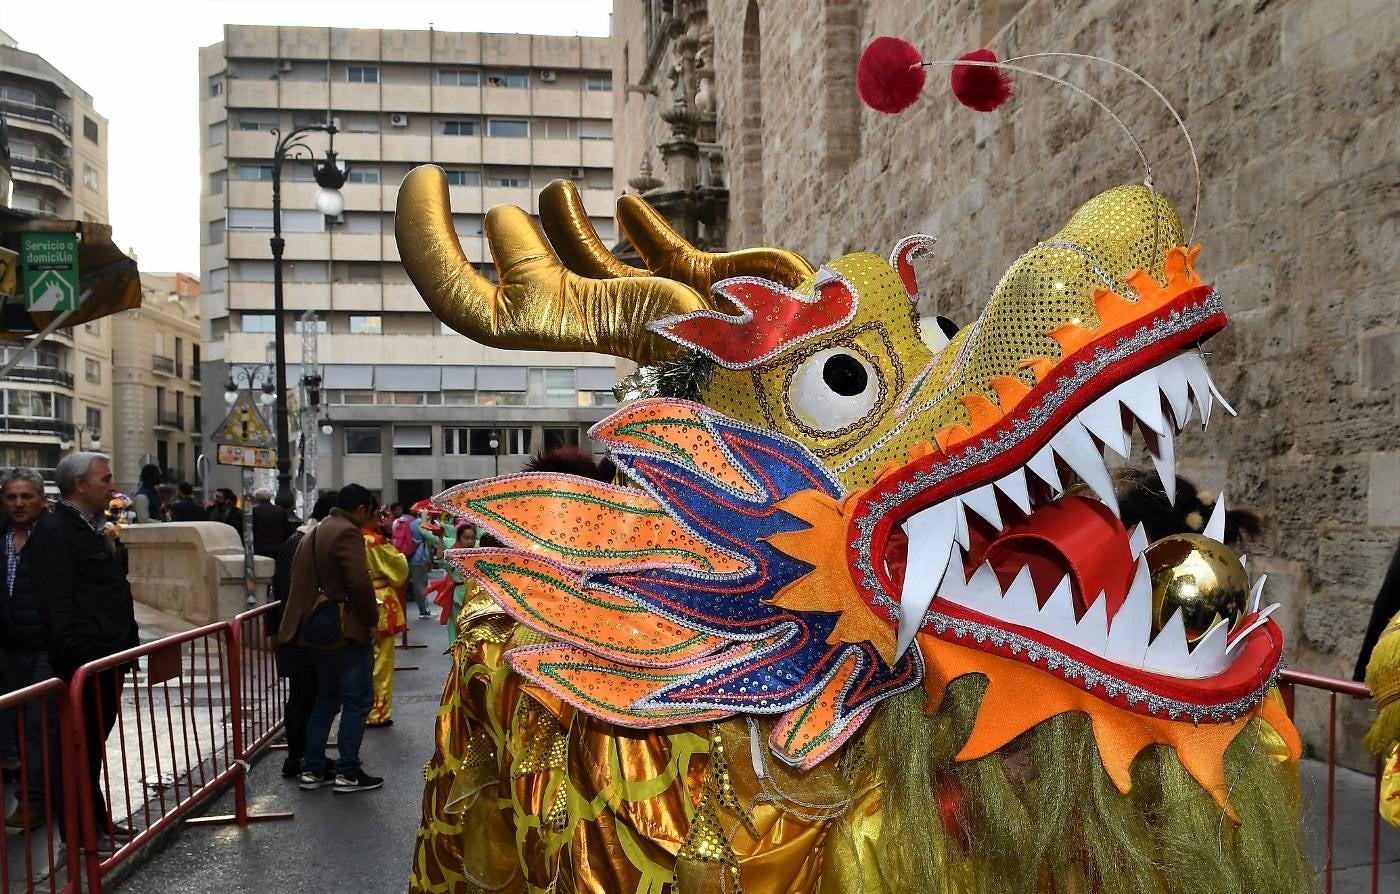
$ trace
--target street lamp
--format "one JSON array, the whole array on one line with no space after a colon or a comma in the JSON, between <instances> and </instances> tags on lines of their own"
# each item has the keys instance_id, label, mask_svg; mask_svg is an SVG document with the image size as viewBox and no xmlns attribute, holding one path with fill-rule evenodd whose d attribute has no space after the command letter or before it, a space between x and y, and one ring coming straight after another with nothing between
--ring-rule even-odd
<instances>
[{"instance_id":1,"label":"street lamp","mask_svg":"<svg viewBox=\"0 0 1400 894\"><path fill-rule=\"evenodd\" d=\"M85 433L90 434L89 442L92 450L97 451L101 449L100 432L96 425L90 428L84 423L69 424L60 435L60 449L66 451L76 443L79 449L82 450L82 438Z\"/></svg>"},{"instance_id":2,"label":"street lamp","mask_svg":"<svg viewBox=\"0 0 1400 894\"><path fill-rule=\"evenodd\" d=\"M240 391L260 391L258 401L265 407L271 406L277 398L273 367L269 364L235 364L230 364L229 376L225 384L224 399L229 406L236 402Z\"/></svg>"},{"instance_id":3,"label":"street lamp","mask_svg":"<svg viewBox=\"0 0 1400 894\"><path fill-rule=\"evenodd\" d=\"M498 430L493 430L491 437L488 443L493 452L495 467L494 476L499 478L499 453L498 448L500 443L498 439L499 434Z\"/></svg>"},{"instance_id":4,"label":"street lamp","mask_svg":"<svg viewBox=\"0 0 1400 894\"><path fill-rule=\"evenodd\" d=\"M324 215L334 217L344 210L344 198L339 190L344 184L350 167L340 165L333 149L333 139L337 129L329 118L326 123L300 126L281 136L276 128L271 131L278 139L272 161L272 212L273 234L270 240L274 271L273 296L274 300L275 372L274 394L278 484L275 503L290 513L296 503L291 487L290 452L288 433L288 422L282 261L285 244L281 234L281 174L283 162L289 158L313 159L316 155L301 138L308 132L324 132L330 137L325 157L314 169L314 176L319 188L314 198L316 209Z\"/></svg>"}]
</instances>

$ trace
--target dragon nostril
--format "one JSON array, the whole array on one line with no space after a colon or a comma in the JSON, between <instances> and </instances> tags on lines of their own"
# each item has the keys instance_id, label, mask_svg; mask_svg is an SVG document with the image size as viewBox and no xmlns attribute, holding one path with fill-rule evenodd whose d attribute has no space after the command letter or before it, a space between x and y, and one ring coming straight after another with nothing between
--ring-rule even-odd
<instances>
[{"instance_id":1,"label":"dragon nostril","mask_svg":"<svg viewBox=\"0 0 1400 894\"><path fill-rule=\"evenodd\" d=\"M827 386L837 394L844 396L855 396L863 393L868 385L868 374L863 364L850 354L837 354L828 358L823 367L823 379Z\"/></svg>"}]
</instances>

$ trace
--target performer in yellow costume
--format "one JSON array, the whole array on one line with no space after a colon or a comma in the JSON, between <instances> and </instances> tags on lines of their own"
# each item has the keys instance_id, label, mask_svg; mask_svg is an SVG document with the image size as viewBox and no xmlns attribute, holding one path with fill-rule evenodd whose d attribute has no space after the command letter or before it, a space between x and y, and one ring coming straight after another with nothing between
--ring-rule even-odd
<instances>
[{"instance_id":1,"label":"performer in yellow costume","mask_svg":"<svg viewBox=\"0 0 1400 894\"><path fill-rule=\"evenodd\" d=\"M401 592L408 578L408 560L374 525L362 528L369 567L379 608L378 624L375 631L373 671L374 701L366 723L367 728L391 725L395 658L395 637L408 628Z\"/></svg>"},{"instance_id":2,"label":"performer in yellow costume","mask_svg":"<svg viewBox=\"0 0 1400 894\"><path fill-rule=\"evenodd\" d=\"M625 486L557 473L527 473L456 486L435 502L503 543L452 556L484 594L463 607L437 725L410 882L414 894L501 892L616 894L909 892L1103 894L1295 894L1315 887L1297 825L1298 734L1271 692L1281 665L1282 635L1240 559L1226 545L1223 496L1196 533L1151 541L1141 525L1124 525L1103 451L1127 455L1139 437L1172 500L1177 433L1228 410L1197 347L1225 326L1223 299L1201 278L1176 209L1148 182L1090 196L1059 230L1014 263L978 318L955 332L918 314L915 259L932 247L930 236L905 237L885 255L854 253L816 267L792 252L767 247L714 255L689 246L640 198L620 198L616 217L648 269L625 267L602 247L571 184L551 183L539 199L543 234L523 210L496 206L485 221L500 282L481 277L460 249L440 168L415 169L399 190L396 231L405 269L438 317L480 343L511 349L611 352L642 367L623 384L630 401L590 433L617 461Z\"/></svg>"}]
</instances>

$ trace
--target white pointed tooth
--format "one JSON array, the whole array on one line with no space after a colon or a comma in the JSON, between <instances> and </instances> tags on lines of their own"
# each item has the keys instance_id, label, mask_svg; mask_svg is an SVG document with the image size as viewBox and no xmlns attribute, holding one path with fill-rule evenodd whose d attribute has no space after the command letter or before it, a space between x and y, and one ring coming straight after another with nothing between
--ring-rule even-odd
<instances>
[{"instance_id":1,"label":"white pointed tooth","mask_svg":"<svg viewBox=\"0 0 1400 894\"><path fill-rule=\"evenodd\" d=\"M960 496L965 506L974 511L998 531L1002 529L1002 521L994 488L989 485L984 485Z\"/></svg>"},{"instance_id":2,"label":"white pointed tooth","mask_svg":"<svg viewBox=\"0 0 1400 894\"><path fill-rule=\"evenodd\" d=\"M1209 388L1215 399L1231 416L1238 416L1237 412L1223 396L1215 384L1213 378L1208 378Z\"/></svg>"},{"instance_id":3,"label":"white pointed tooth","mask_svg":"<svg viewBox=\"0 0 1400 894\"><path fill-rule=\"evenodd\" d=\"M1204 360L1198 353L1182 354L1183 367L1193 395L1199 410L1203 429L1208 426L1213 403L1212 383Z\"/></svg>"},{"instance_id":4,"label":"white pointed tooth","mask_svg":"<svg viewBox=\"0 0 1400 894\"><path fill-rule=\"evenodd\" d=\"M1241 567L1247 571L1247 565L1248 559L1247 554L1241 554L1239 558Z\"/></svg>"},{"instance_id":5,"label":"white pointed tooth","mask_svg":"<svg viewBox=\"0 0 1400 894\"><path fill-rule=\"evenodd\" d=\"M1268 577L1268 574L1261 574L1258 579L1254 582L1250 592L1250 597L1249 612L1253 613L1259 610L1260 603L1264 587Z\"/></svg>"},{"instance_id":6,"label":"white pointed tooth","mask_svg":"<svg viewBox=\"0 0 1400 894\"><path fill-rule=\"evenodd\" d=\"M1129 537L1130 555L1136 560L1142 554L1149 544L1148 537L1145 528L1140 522L1134 525Z\"/></svg>"},{"instance_id":7,"label":"white pointed tooth","mask_svg":"<svg viewBox=\"0 0 1400 894\"><path fill-rule=\"evenodd\" d=\"M1132 415L1144 425L1159 434L1166 430L1169 426L1162 414L1160 393L1158 387L1157 378L1153 371L1149 370L1116 387L1112 393Z\"/></svg>"},{"instance_id":8,"label":"white pointed tooth","mask_svg":"<svg viewBox=\"0 0 1400 894\"><path fill-rule=\"evenodd\" d=\"M966 519L965 508L960 500L952 499L947 502L954 504L955 538L963 550L970 550L970 535Z\"/></svg>"},{"instance_id":9,"label":"white pointed tooth","mask_svg":"<svg viewBox=\"0 0 1400 894\"><path fill-rule=\"evenodd\" d=\"M1101 454L1084 427L1073 419L1052 439L1051 446L1055 453L1067 463L1117 516L1119 510L1111 479Z\"/></svg>"},{"instance_id":10,"label":"white pointed tooth","mask_svg":"<svg viewBox=\"0 0 1400 894\"><path fill-rule=\"evenodd\" d=\"M995 482L997 489L1003 493L1016 504L1021 511L1029 515L1032 510L1032 506L1024 468L1019 468Z\"/></svg>"},{"instance_id":11,"label":"white pointed tooth","mask_svg":"<svg viewBox=\"0 0 1400 894\"><path fill-rule=\"evenodd\" d=\"M1069 641L1091 654L1098 655L1103 653L1107 643L1108 633L1108 624L1106 610L1107 599L1101 592L1098 597L1089 605L1084 615L1077 624Z\"/></svg>"},{"instance_id":12,"label":"white pointed tooth","mask_svg":"<svg viewBox=\"0 0 1400 894\"><path fill-rule=\"evenodd\" d=\"M1221 490L1216 500L1209 519L1203 531L1204 536L1221 543L1225 542L1226 496L1224 490Z\"/></svg>"},{"instance_id":13,"label":"white pointed tooth","mask_svg":"<svg viewBox=\"0 0 1400 894\"><path fill-rule=\"evenodd\" d=\"M1178 432L1185 427L1190 418L1192 404L1189 395L1189 385L1183 365L1179 362L1183 354L1158 368L1158 384L1171 409Z\"/></svg>"},{"instance_id":14,"label":"white pointed tooth","mask_svg":"<svg viewBox=\"0 0 1400 894\"><path fill-rule=\"evenodd\" d=\"M1109 448L1125 459L1129 456L1131 446L1130 436L1124 431L1122 421L1122 411L1118 400L1111 393L1100 398L1078 414L1080 423Z\"/></svg>"},{"instance_id":15,"label":"white pointed tooth","mask_svg":"<svg viewBox=\"0 0 1400 894\"><path fill-rule=\"evenodd\" d=\"M998 617L1001 610L1002 592L1000 582L990 563L984 562L976 570L966 586L964 605L991 617Z\"/></svg>"},{"instance_id":16,"label":"white pointed tooth","mask_svg":"<svg viewBox=\"0 0 1400 894\"><path fill-rule=\"evenodd\" d=\"M1062 494L1064 489L1060 479L1053 452L1051 447L1047 445L1037 452L1031 459L1026 466L1050 487L1055 496Z\"/></svg>"},{"instance_id":17,"label":"white pointed tooth","mask_svg":"<svg viewBox=\"0 0 1400 894\"><path fill-rule=\"evenodd\" d=\"M1191 647L1191 664L1192 676L1199 678L1213 676L1225 670L1229 664L1227 651L1229 622L1222 619L1218 622Z\"/></svg>"},{"instance_id":18,"label":"white pointed tooth","mask_svg":"<svg viewBox=\"0 0 1400 894\"><path fill-rule=\"evenodd\" d=\"M1171 424L1167 422L1165 431L1158 433L1147 439L1152 462L1162 484L1164 492L1169 502L1174 505L1176 493L1176 480L1174 446L1174 435Z\"/></svg>"},{"instance_id":19,"label":"white pointed tooth","mask_svg":"<svg viewBox=\"0 0 1400 894\"><path fill-rule=\"evenodd\" d=\"M1256 630L1261 627L1272 613L1282 606L1278 603L1274 603L1260 611L1253 621L1236 635L1232 637L1227 649L1227 653L1232 653Z\"/></svg>"},{"instance_id":20,"label":"white pointed tooth","mask_svg":"<svg viewBox=\"0 0 1400 894\"><path fill-rule=\"evenodd\" d=\"M913 515L904 525L909 538L908 560L901 594L896 656L902 655L922 624L924 616L948 569L949 559L955 544L954 534L955 528L954 513L959 511L956 501L947 500Z\"/></svg>"},{"instance_id":21,"label":"white pointed tooth","mask_svg":"<svg viewBox=\"0 0 1400 894\"><path fill-rule=\"evenodd\" d=\"M1071 577L1066 574L1053 591L1040 611L1039 627L1043 632L1065 641L1072 641L1076 625Z\"/></svg>"},{"instance_id":22,"label":"white pointed tooth","mask_svg":"<svg viewBox=\"0 0 1400 894\"><path fill-rule=\"evenodd\" d=\"M1139 558L1136 564L1134 578L1125 599L1116 612L1110 623L1104 655L1109 659L1131 666L1141 666L1151 633L1152 593L1150 574L1144 558Z\"/></svg>"},{"instance_id":23,"label":"white pointed tooth","mask_svg":"<svg viewBox=\"0 0 1400 894\"><path fill-rule=\"evenodd\" d=\"M1191 662L1188 643L1186 637L1182 610L1178 608L1152 641L1147 650L1144 660L1144 667L1156 672L1165 673L1174 676L1182 676L1190 672Z\"/></svg>"},{"instance_id":24,"label":"white pointed tooth","mask_svg":"<svg viewBox=\"0 0 1400 894\"><path fill-rule=\"evenodd\" d=\"M1038 629L1038 618L1040 610L1033 581L1030 570L1027 566L1023 566L1007 589L1002 599L999 614L1002 619L1010 623L1034 629Z\"/></svg>"}]
</instances>

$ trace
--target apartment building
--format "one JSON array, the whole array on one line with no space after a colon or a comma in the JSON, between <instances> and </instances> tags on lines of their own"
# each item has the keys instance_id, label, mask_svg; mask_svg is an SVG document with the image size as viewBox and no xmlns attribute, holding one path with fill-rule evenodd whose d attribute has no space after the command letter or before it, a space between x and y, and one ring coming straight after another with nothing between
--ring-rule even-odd
<instances>
[{"instance_id":1,"label":"apartment building","mask_svg":"<svg viewBox=\"0 0 1400 894\"><path fill-rule=\"evenodd\" d=\"M10 208L62 219L108 222L107 120L95 110L91 95L38 55L23 50L5 33L0 31L0 115L5 121L12 178ZM0 467L27 465L38 469L50 480L59 457L70 450L99 448L112 408L111 357L111 321L103 318L69 329L58 330L9 373L0 390ZM7 363L18 350L18 343L0 343L0 355Z\"/></svg>"},{"instance_id":2,"label":"apartment building","mask_svg":"<svg viewBox=\"0 0 1400 894\"><path fill-rule=\"evenodd\" d=\"M601 236L613 240L611 44L605 38L228 25L222 42L200 50L200 75L203 196L204 382L225 382L230 364L265 362L276 325L285 327L290 384L301 376L302 335L315 329L320 421L329 423L319 446L321 484L361 483L388 498L418 499L453 483L517 469L531 453L546 445L586 443L584 432L612 406L613 360L601 355L504 351L486 347L450 331L429 313L400 264L392 226L398 186L411 167L431 161L447 169L457 233L470 260L494 277L482 226L486 210L502 202L535 211L538 191L554 178L574 179ZM274 319L270 249L272 156L279 132L329 118L338 124L333 148L349 167L344 213L331 219L315 211L311 157L291 158L281 171L286 319ZM224 402L210 400L203 431L213 432ZM326 152L326 136L315 132L304 139L318 159ZM211 481L230 483L229 470L211 470Z\"/></svg>"},{"instance_id":3,"label":"apartment building","mask_svg":"<svg viewBox=\"0 0 1400 894\"><path fill-rule=\"evenodd\" d=\"M108 428L114 475L120 487L135 487L141 467L148 462L160 466L165 481L196 480L196 459L200 452L201 405L200 280L186 273L141 273L142 307L110 316L112 331L113 398L119 413Z\"/></svg>"}]
</instances>

